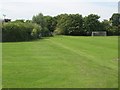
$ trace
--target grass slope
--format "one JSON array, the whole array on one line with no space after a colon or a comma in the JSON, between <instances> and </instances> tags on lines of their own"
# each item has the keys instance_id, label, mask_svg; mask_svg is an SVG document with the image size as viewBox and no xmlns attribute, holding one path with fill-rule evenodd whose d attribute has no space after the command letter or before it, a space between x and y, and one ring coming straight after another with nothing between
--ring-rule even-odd
<instances>
[{"instance_id":1,"label":"grass slope","mask_svg":"<svg viewBox=\"0 0 120 90\"><path fill-rule=\"evenodd\" d=\"M117 48L118 50L117 43L117 37L87 37L59 36L55 36L57 37L53 37L40 40L36 41L29 42L7 43L3 43L3 87L8 88L28 88L26 87L33 88L64 88L62 87L69 88L100 88L104 88L108 87L111 88L118 87L118 61L117 59L118 55Z\"/></svg>"}]
</instances>

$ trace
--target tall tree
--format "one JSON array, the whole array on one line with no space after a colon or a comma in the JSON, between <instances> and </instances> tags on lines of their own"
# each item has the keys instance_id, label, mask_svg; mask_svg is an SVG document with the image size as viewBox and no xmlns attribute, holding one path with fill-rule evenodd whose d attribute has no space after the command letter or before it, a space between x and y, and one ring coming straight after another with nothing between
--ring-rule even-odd
<instances>
[{"instance_id":1,"label":"tall tree","mask_svg":"<svg viewBox=\"0 0 120 90\"><path fill-rule=\"evenodd\" d=\"M61 14L57 16L56 15L57 22L56 31L57 29L59 33L60 31L60 34L67 34L67 28L69 23L68 22L69 18L68 20L68 14Z\"/></svg>"},{"instance_id":2,"label":"tall tree","mask_svg":"<svg viewBox=\"0 0 120 90\"><path fill-rule=\"evenodd\" d=\"M46 25L49 31L52 32L55 30L57 22L55 18L51 16L44 16L45 22L46 20Z\"/></svg>"},{"instance_id":3,"label":"tall tree","mask_svg":"<svg viewBox=\"0 0 120 90\"><path fill-rule=\"evenodd\" d=\"M112 23L113 27L114 35L120 35L120 13L114 13L110 19L110 20Z\"/></svg>"},{"instance_id":4,"label":"tall tree","mask_svg":"<svg viewBox=\"0 0 120 90\"><path fill-rule=\"evenodd\" d=\"M61 30L62 32L62 34L69 35L81 35L82 34L81 31L82 33L82 28L83 22L82 15L76 14L60 14L62 15L58 15L57 18L57 29Z\"/></svg>"},{"instance_id":5,"label":"tall tree","mask_svg":"<svg viewBox=\"0 0 120 90\"><path fill-rule=\"evenodd\" d=\"M50 32L47 27L45 18L44 17L42 13L38 13L40 14L33 16L32 20L34 24L35 23L36 23L42 27L41 34L43 36L50 36L51 35Z\"/></svg>"},{"instance_id":6,"label":"tall tree","mask_svg":"<svg viewBox=\"0 0 120 90\"><path fill-rule=\"evenodd\" d=\"M44 14L40 13L39 14L32 17L33 24L34 23L36 23L39 24L43 29L46 25L45 20L43 15Z\"/></svg>"},{"instance_id":7,"label":"tall tree","mask_svg":"<svg viewBox=\"0 0 120 90\"><path fill-rule=\"evenodd\" d=\"M94 31L101 31L102 29L101 30L101 25L99 20L100 16L93 14L91 14L85 17L84 18L84 28L83 26L84 30L84 33L88 35L91 35L91 32Z\"/></svg>"},{"instance_id":8,"label":"tall tree","mask_svg":"<svg viewBox=\"0 0 120 90\"><path fill-rule=\"evenodd\" d=\"M120 13L114 13L110 19L112 21L112 25L115 26L116 26L120 25Z\"/></svg>"},{"instance_id":9,"label":"tall tree","mask_svg":"<svg viewBox=\"0 0 120 90\"><path fill-rule=\"evenodd\" d=\"M70 14L69 17L69 22L68 33L71 35L83 35L83 20L82 15L76 14Z\"/></svg>"}]
</instances>

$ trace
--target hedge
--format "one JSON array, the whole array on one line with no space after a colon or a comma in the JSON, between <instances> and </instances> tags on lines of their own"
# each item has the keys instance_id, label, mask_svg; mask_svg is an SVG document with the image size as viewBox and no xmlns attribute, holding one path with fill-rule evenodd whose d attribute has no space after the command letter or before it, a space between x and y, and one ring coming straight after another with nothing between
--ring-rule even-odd
<instances>
[{"instance_id":1,"label":"hedge","mask_svg":"<svg viewBox=\"0 0 120 90\"><path fill-rule=\"evenodd\" d=\"M41 28L39 25L33 23L23 22L10 22L8 23L4 23L2 29L2 41L5 42L12 42L23 41L27 41L40 38Z\"/></svg>"}]
</instances>

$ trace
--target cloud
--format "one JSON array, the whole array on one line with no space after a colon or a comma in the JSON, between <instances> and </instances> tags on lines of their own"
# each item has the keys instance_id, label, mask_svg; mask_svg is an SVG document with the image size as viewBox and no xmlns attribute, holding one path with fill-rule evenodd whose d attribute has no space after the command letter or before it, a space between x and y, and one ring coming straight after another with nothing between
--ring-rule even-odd
<instances>
[{"instance_id":1,"label":"cloud","mask_svg":"<svg viewBox=\"0 0 120 90\"><path fill-rule=\"evenodd\" d=\"M116 12L117 12L117 2L105 2L107 3L103 2L102 3L98 2L81 2L77 0L75 0L73 3L73 0L70 1L66 0L63 1L51 0L53 2L47 2L47 0L41 0L41 2L33 2L32 3L33 0L30 0L29 1L31 1L31 2L27 2L28 0L26 0L25 2L8 2L2 2L2 6L1 10L2 14L6 14L8 17L9 18L14 19L12 20L19 19L31 19L33 15L37 14L41 12L45 15L50 15L54 16L62 13L79 13L83 15L84 16L85 16L92 13L95 14L97 14L101 16L101 20L110 18L113 13ZM13 1L15 0L11 0Z\"/></svg>"}]
</instances>

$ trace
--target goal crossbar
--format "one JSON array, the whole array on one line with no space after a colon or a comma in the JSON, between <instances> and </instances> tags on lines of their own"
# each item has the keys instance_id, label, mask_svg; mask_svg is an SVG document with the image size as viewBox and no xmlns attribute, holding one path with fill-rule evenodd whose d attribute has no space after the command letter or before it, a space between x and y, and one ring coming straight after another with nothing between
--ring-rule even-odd
<instances>
[{"instance_id":1,"label":"goal crossbar","mask_svg":"<svg viewBox=\"0 0 120 90\"><path fill-rule=\"evenodd\" d=\"M93 31L92 34L92 36L107 36L107 35L106 31Z\"/></svg>"}]
</instances>

